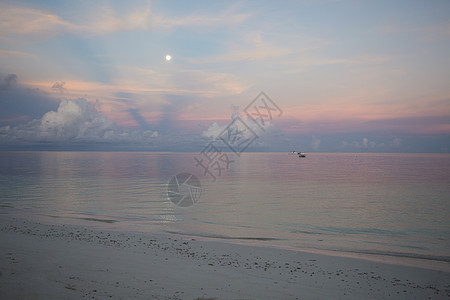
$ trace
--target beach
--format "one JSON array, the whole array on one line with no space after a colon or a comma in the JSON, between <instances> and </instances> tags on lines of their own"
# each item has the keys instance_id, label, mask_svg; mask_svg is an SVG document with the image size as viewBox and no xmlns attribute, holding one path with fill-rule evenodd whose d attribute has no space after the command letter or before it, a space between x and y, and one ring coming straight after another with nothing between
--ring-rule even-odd
<instances>
[{"instance_id":1,"label":"beach","mask_svg":"<svg viewBox=\"0 0 450 300\"><path fill-rule=\"evenodd\" d=\"M225 299L440 299L447 299L450 295L450 273L446 271L383 263L366 260L263 247L236 244L171 235L97 230L84 226L39 223L27 220L12 219L6 220L2 219L0 227L0 299Z\"/></svg>"},{"instance_id":2,"label":"beach","mask_svg":"<svg viewBox=\"0 0 450 300\"><path fill-rule=\"evenodd\" d=\"M232 0L228 1L74 1L0 0L0 300L73 299L275 300L346 299L450 299L450 58L450 0L431 1L267 1Z\"/></svg>"}]
</instances>

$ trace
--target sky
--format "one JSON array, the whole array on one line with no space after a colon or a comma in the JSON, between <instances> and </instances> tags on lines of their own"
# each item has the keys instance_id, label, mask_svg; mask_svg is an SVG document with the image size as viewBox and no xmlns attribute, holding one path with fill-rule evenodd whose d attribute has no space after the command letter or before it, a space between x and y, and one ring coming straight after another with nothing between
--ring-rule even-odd
<instances>
[{"instance_id":1,"label":"sky","mask_svg":"<svg viewBox=\"0 0 450 300\"><path fill-rule=\"evenodd\" d=\"M449 153L450 147L450 1L401 1L324 0L268 1L4 1L0 1L0 149L62 150L177 151L200 151L237 122L243 135L256 134L246 151L372 152L426 152ZM266 107L259 97L263 91Z\"/></svg>"}]
</instances>

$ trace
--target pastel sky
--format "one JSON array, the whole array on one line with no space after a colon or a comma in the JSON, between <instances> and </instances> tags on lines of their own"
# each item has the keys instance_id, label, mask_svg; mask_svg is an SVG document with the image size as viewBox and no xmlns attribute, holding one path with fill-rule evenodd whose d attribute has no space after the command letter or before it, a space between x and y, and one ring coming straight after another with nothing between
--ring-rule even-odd
<instances>
[{"instance_id":1,"label":"pastel sky","mask_svg":"<svg viewBox=\"0 0 450 300\"><path fill-rule=\"evenodd\" d=\"M232 121L231 116L240 114L245 122L251 122L242 110L263 90L282 111L282 115L273 117L268 128L247 150L258 151L381 152L450 152L450 4L449 0L413 1L312 0L284 1L1 1L0 6L0 149L99 149L176 151L198 151ZM169 61L165 59L167 53L173 58Z\"/></svg>"}]
</instances>

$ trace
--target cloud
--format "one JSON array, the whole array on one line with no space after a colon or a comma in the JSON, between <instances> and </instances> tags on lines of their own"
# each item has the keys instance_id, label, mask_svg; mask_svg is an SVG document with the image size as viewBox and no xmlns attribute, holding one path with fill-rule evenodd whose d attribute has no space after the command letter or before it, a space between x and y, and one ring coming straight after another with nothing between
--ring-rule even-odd
<instances>
[{"instance_id":1,"label":"cloud","mask_svg":"<svg viewBox=\"0 0 450 300\"><path fill-rule=\"evenodd\" d=\"M153 12L148 5L134 9L134 11L125 13L121 11L115 10L109 5L99 5L89 4L89 11L75 12L71 15L78 17L76 21L67 20L60 16L47 10L33 8L3 3L0 3L0 37L13 36L22 36L26 35L35 38L39 37L48 38L67 33L100 35L123 30L126 31L138 29L149 30L171 29L177 27L195 27L201 30L212 30L220 26L234 26L241 23L251 15L247 13L237 13L235 6L215 14L193 14L189 16L175 16L171 17L158 13Z\"/></svg>"},{"instance_id":2,"label":"cloud","mask_svg":"<svg viewBox=\"0 0 450 300\"><path fill-rule=\"evenodd\" d=\"M137 128L121 127L97 110L98 102L92 103L83 98L75 99L66 99L61 100L57 109L47 112L40 118L14 126L10 125L0 127L0 148L13 150L22 149L62 149L67 150L142 151L200 151L209 141L198 133L176 131L161 135L158 131L145 128Z\"/></svg>"},{"instance_id":3,"label":"cloud","mask_svg":"<svg viewBox=\"0 0 450 300\"><path fill-rule=\"evenodd\" d=\"M35 57L34 55L24 52L19 51L5 50L0 49L0 58L5 59L17 58L21 59L26 58Z\"/></svg>"},{"instance_id":4,"label":"cloud","mask_svg":"<svg viewBox=\"0 0 450 300\"><path fill-rule=\"evenodd\" d=\"M10 90L14 84L15 85L17 82L17 80L18 78L16 74L9 74L4 77L3 82L0 83L0 90Z\"/></svg>"},{"instance_id":5,"label":"cloud","mask_svg":"<svg viewBox=\"0 0 450 300\"><path fill-rule=\"evenodd\" d=\"M60 94L64 93L67 89L63 86L66 84L64 81L59 81L55 82L52 86L51 89L58 91L59 91Z\"/></svg>"},{"instance_id":6,"label":"cloud","mask_svg":"<svg viewBox=\"0 0 450 300\"><path fill-rule=\"evenodd\" d=\"M212 139L216 138L225 131L233 130L238 133L240 139L245 139L250 138L255 135L262 136L260 127L250 118L247 115L243 117L239 111L237 106L232 106L232 112L231 116L230 121L227 125L220 125L214 122L204 131L203 130L202 136ZM269 121L265 121L265 128L266 132L267 130L274 125Z\"/></svg>"},{"instance_id":7,"label":"cloud","mask_svg":"<svg viewBox=\"0 0 450 300\"><path fill-rule=\"evenodd\" d=\"M94 104L81 98L76 100L62 99L59 106L56 111L49 111L41 118L14 127L6 126L0 128L0 140L5 144L43 142L61 142L68 143L91 142L131 142L145 144L149 142L152 138L158 137L158 132L149 130L143 131L133 131L120 128L112 121L102 114L98 112Z\"/></svg>"},{"instance_id":8,"label":"cloud","mask_svg":"<svg viewBox=\"0 0 450 300\"><path fill-rule=\"evenodd\" d=\"M402 139L398 138L394 138L389 144L391 147L398 148L402 145Z\"/></svg>"},{"instance_id":9,"label":"cloud","mask_svg":"<svg viewBox=\"0 0 450 300\"><path fill-rule=\"evenodd\" d=\"M372 66L381 65L388 62L395 60L395 56L381 55L371 53L367 53L360 55L347 57L343 57L339 58L333 57L310 55L306 53L299 53L297 59L293 61L289 61L289 63L285 63L286 67L284 71L285 74L290 74L303 73L310 70L318 67L329 66L334 66L354 67L361 66Z\"/></svg>"},{"instance_id":10,"label":"cloud","mask_svg":"<svg viewBox=\"0 0 450 300\"><path fill-rule=\"evenodd\" d=\"M88 33L95 34L102 34L122 30L129 30L148 27L149 21L149 16L150 12L149 8L143 9L139 9L132 13L120 16L108 7L98 7L95 9L96 15L92 15L91 19L83 20L78 23L63 19L61 16L45 10L6 4L0 4L0 37L16 35L20 36L23 35L48 38L66 33L77 33L84 34Z\"/></svg>"},{"instance_id":11,"label":"cloud","mask_svg":"<svg viewBox=\"0 0 450 300\"><path fill-rule=\"evenodd\" d=\"M224 46L225 50L225 53L210 57L200 57L187 59L189 62L195 64L206 64L221 63L258 61L276 58L299 52L298 48L291 48L278 44L273 41L268 41L263 35L262 31L256 31L254 32L246 33L242 36L236 36L237 41L230 41Z\"/></svg>"},{"instance_id":12,"label":"cloud","mask_svg":"<svg viewBox=\"0 0 450 300\"><path fill-rule=\"evenodd\" d=\"M31 88L21 84L17 75L13 74L9 74L3 77L3 81L0 82L0 104L1 108L0 115L0 125L5 124L12 124L35 118L39 118L48 111L57 107L59 101L55 99L50 95L38 88Z\"/></svg>"},{"instance_id":13,"label":"cloud","mask_svg":"<svg viewBox=\"0 0 450 300\"><path fill-rule=\"evenodd\" d=\"M319 147L321 142L320 139L316 138L313 134L312 138L311 147L313 150L317 150Z\"/></svg>"},{"instance_id":14,"label":"cloud","mask_svg":"<svg viewBox=\"0 0 450 300\"><path fill-rule=\"evenodd\" d=\"M76 101L63 99L60 104L56 112L52 110L43 116L37 129L36 136L45 140L56 140L85 139L89 140L96 139L108 139L114 135L115 124L104 116L99 114L93 105L82 99Z\"/></svg>"},{"instance_id":15,"label":"cloud","mask_svg":"<svg viewBox=\"0 0 450 300\"><path fill-rule=\"evenodd\" d=\"M345 141L342 142L342 147L345 148L363 149L379 147L384 145L383 143L379 144L377 144L374 142L369 142L368 138L364 137L359 141L354 141L350 143Z\"/></svg>"},{"instance_id":16,"label":"cloud","mask_svg":"<svg viewBox=\"0 0 450 300\"><path fill-rule=\"evenodd\" d=\"M177 131L171 131L161 135L159 131L148 129L146 124L142 124L141 129L121 127L109 119L97 109L98 102L93 103L82 98L78 99L62 99L57 109L46 112L42 117L15 126L11 125L0 127L0 149L44 149L93 150L144 151L200 151L212 141L221 136L226 139L230 130L241 143L252 137L253 139L245 151L288 151L293 149L304 141L311 141L311 135L299 136L287 135L273 124L266 124L264 133L251 119L241 115L234 108L231 120L223 125L214 122L200 134L195 132ZM420 137L414 135L395 137L389 137L381 133L376 133L376 140L369 135L358 138L333 134L323 136L319 139L314 136L310 145L312 150L351 152L418 152L446 152L448 148L448 137L424 135ZM225 143L219 142L216 146L223 151L231 151Z\"/></svg>"},{"instance_id":17,"label":"cloud","mask_svg":"<svg viewBox=\"0 0 450 300\"><path fill-rule=\"evenodd\" d=\"M367 148L368 144L368 139L367 138L363 138L362 142L362 146L363 148Z\"/></svg>"},{"instance_id":18,"label":"cloud","mask_svg":"<svg viewBox=\"0 0 450 300\"><path fill-rule=\"evenodd\" d=\"M3 3L4 4L0 4L0 36L15 35L29 35L36 34L50 36L57 35L64 31L74 29L78 26L64 20L60 17L54 14L41 10L11 5Z\"/></svg>"},{"instance_id":19,"label":"cloud","mask_svg":"<svg viewBox=\"0 0 450 300\"><path fill-rule=\"evenodd\" d=\"M393 139L386 142L381 141L378 142L369 140L366 136L360 140L355 141L351 142L343 141L340 147L341 150L352 151L395 151L402 146L402 139L396 137Z\"/></svg>"},{"instance_id":20,"label":"cloud","mask_svg":"<svg viewBox=\"0 0 450 300\"><path fill-rule=\"evenodd\" d=\"M149 127L148 123L146 121L141 114L137 108L130 108L128 111L133 118L139 126L143 129L148 129Z\"/></svg>"},{"instance_id":21,"label":"cloud","mask_svg":"<svg viewBox=\"0 0 450 300\"><path fill-rule=\"evenodd\" d=\"M224 125L222 126L215 122L213 122L206 130L202 132L202 136L213 140L214 139L220 135L227 126L228 125Z\"/></svg>"},{"instance_id":22,"label":"cloud","mask_svg":"<svg viewBox=\"0 0 450 300\"><path fill-rule=\"evenodd\" d=\"M194 57L186 59L189 63L202 65L215 64L228 64L234 62L246 62L246 63L276 60L278 65L291 67L296 65L299 60L302 60L305 51L321 48L331 43L317 38L299 34L295 35L281 35L271 27L264 30L260 29L256 30L245 30L234 34L234 38L223 43L221 52L210 56Z\"/></svg>"},{"instance_id":23,"label":"cloud","mask_svg":"<svg viewBox=\"0 0 450 300\"><path fill-rule=\"evenodd\" d=\"M233 76L226 74L192 70L191 73L183 69L173 74L167 74L168 79L160 81L156 79L165 75L160 76L148 74L141 76L136 80L131 74L127 81L115 80L114 84L108 84L97 82L69 80L52 82L44 81L27 82L28 86L47 92L49 97L58 97L62 96L73 99L85 98L91 101L98 99L99 103L98 109L110 119L122 126L140 127L142 129L148 129L157 130L160 134L177 128L172 128L176 120L192 120L198 118L200 106L207 107L213 97L224 97L237 95L246 89L245 85ZM33 118L39 118L50 109L55 109L59 103L59 98L54 106L43 111L39 107L40 115L33 114ZM203 112L210 114L210 110L204 108ZM23 101L28 97L24 96L18 101ZM15 109L21 109L26 106L19 106Z\"/></svg>"},{"instance_id":24,"label":"cloud","mask_svg":"<svg viewBox=\"0 0 450 300\"><path fill-rule=\"evenodd\" d=\"M207 129L202 132L202 136L206 138L210 141L215 141L215 145L226 151L231 151L230 146L224 143L224 139L228 144L235 145L248 145L247 151L283 151L289 143L289 138L271 122L267 120L264 121L264 131L253 120L246 115L244 116L239 113L237 106L232 106L232 111L231 120L225 125L220 125L216 122L213 122Z\"/></svg>"},{"instance_id":25,"label":"cloud","mask_svg":"<svg viewBox=\"0 0 450 300\"><path fill-rule=\"evenodd\" d=\"M101 34L124 30L145 29L149 27L151 19L151 11L149 7L137 9L133 12L126 14L121 15L116 12L109 7L99 7L95 16L91 19L89 28L83 27L81 31L89 31L96 34Z\"/></svg>"},{"instance_id":26,"label":"cloud","mask_svg":"<svg viewBox=\"0 0 450 300\"><path fill-rule=\"evenodd\" d=\"M207 13L209 14L193 14L186 16L180 16L172 17L154 13L150 16L151 20L151 24L153 28L171 29L177 27L194 27L204 31L210 31L215 29L218 27L234 27L248 19L253 14L237 12L237 11L239 5L232 5L228 8L215 14Z\"/></svg>"},{"instance_id":27,"label":"cloud","mask_svg":"<svg viewBox=\"0 0 450 300\"><path fill-rule=\"evenodd\" d=\"M217 72L206 71L206 70L193 69L185 70L182 69L171 75L169 77L172 82L170 87L172 93L176 92L186 94L184 93L195 94L204 97L211 97L227 95L233 95L240 94L250 86L244 82L238 77L232 74ZM182 90L176 89L177 86L186 87Z\"/></svg>"}]
</instances>

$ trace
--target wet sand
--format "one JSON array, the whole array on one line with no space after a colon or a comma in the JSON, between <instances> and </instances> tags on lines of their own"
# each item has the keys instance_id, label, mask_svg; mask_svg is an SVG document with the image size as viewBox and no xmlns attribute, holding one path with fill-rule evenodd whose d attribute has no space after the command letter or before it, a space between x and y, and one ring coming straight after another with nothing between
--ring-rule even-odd
<instances>
[{"instance_id":1,"label":"wet sand","mask_svg":"<svg viewBox=\"0 0 450 300\"><path fill-rule=\"evenodd\" d=\"M340 257L294 251L200 240L175 235L169 236L94 230L88 227L43 224L16 220L0 220L0 299L382 299L450 299L450 272L376 262L353 258Z\"/></svg>"}]
</instances>

